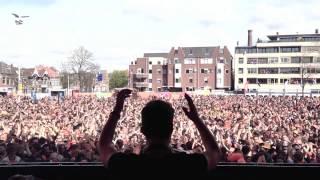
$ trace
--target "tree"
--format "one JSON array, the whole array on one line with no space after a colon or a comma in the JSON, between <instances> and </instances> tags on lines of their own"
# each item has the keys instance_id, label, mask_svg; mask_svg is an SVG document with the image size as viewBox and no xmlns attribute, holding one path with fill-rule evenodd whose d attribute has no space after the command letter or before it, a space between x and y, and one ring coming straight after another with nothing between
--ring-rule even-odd
<instances>
[{"instance_id":1,"label":"tree","mask_svg":"<svg viewBox=\"0 0 320 180\"><path fill-rule=\"evenodd\" d=\"M82 46L80 46L80 47L74 50L71 56L66 63L62 64L63 68L62 72L62 83L65 87L68 76L69 76L70 83L74 84L74 80L79 87L81 92L84 91L89 92L87 91L91 92L93 87L94 87L95 83L96 74L97 74L99 70L99 66L98 65L94 63L93 56L92 52L89 51Z\"/></svg>"},{"instance_id":2,"label":"tree","mask_svg":"<svg viewBox=\"0 0 320 180\"><path fill-rule=\"evenodd\" d=\"M117 70L116 70L111 73L110 72L109 85L110 89L119 88L121 88L127 86L128 82L128 74L126 70L121 70L123 71Z\"/></svg>"}]
</instances>

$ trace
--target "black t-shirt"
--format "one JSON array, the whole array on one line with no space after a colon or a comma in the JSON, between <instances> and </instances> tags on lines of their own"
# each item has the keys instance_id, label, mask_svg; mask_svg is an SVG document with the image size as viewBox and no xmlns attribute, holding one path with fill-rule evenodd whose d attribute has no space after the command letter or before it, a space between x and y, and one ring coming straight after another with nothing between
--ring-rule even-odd
<instances>
[{"instance_id":1,"label":"black t-shirt","mask_svg":"<svg viewBox=\"0 0 320 180\"><path fill-rule=\"evenodd\" d=\"M122 179L128 177L135 179L168 179L177 178L182 179L187 178L187 179L191 178L203 179L207 177L208 170L207 166L207 161L204 155L200 154L187 154L183 152L177 153L170 153L160 158L145 154L135 155L137 154L131 154L117 153L112 156L109 161L108 166L109 173L111 179Z\"/></svg>"}]
</instances>

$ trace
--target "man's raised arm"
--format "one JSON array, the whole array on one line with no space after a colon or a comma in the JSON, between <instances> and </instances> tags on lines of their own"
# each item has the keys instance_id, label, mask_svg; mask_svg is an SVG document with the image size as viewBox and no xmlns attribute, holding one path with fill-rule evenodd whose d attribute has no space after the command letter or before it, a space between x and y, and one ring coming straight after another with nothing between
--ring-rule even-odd
<instances>
[{"instance_id":1,"label":"man's raised arm","mask_svg":"<svg viewBox=\"0 0 320 180\"><path fill-rule=\"evenodd\" d=\"M214 137L199 116L195 106L191 98L188 94L185 94L185 97L188 103L189 109L185 107L183 107L183 110L188 118L193 121L200 134L201 138L206 150L205 156L206 156L208 163L208 169L211 170L215 168L219 160L219 151L220 153L219 147Z\"/></svg>"},{"instance_id":2,"label":"man's raised arm","mask_svg":"<svg viewBox=\"0 0 320 180\"><path fill-rule=\"evenodd\" d=\"M124 102L126 98L130 96L132 90L126 89L120 91L117 95L116 104L113 111L110 114L108 120L101 133L99 141L99 148L100 158L102 162L103 162L106 166L111 156L116 152L113 145L112 141L117 123L120 118L120 114L123 109Z\"/></svg>"}]
</instances>

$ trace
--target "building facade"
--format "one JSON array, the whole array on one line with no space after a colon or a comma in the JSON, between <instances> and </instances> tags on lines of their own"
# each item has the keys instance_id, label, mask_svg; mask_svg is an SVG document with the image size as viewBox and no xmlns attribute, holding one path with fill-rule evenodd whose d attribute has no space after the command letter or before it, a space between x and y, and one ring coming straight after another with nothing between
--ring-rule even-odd
<instances>
[{"instance_id":1,"label":"building facade","mask_svg":"<svg viewBox=\"0 0 320 180\"><path fill-rule=\"evenodd\" d=\"M297 92L305 92L318 91L320 88L320 36L317 29L314 34L299 34L279 35L279 32L274 35L269 35L267 41L258 40L254 46L252 43L252 31L248 30L248 46L238 46L235 48L234 63L234 86L235 90L245 90L282 92L288 91Z\"/></svg>"},{"instance_id":2,"label":"building facade","mask_svg":"<svg viewBox=\"0 0 320 180\"><path fill-rule=\"evenodd\" d=\"M21 71L21 76L23 93L29 93L33 90L34 90L39 93L47 93L51 90L61 89L62 87L60 81L59 71L53 67L44 66L40 65L41 66L37 66L34 68L22 68Z\"/></svg>"},{"instance_id":3,"label":"building facade","mask_svg":"<svg viewBox=\"0 0 320 180\"><path fill-rule=\"evenodd\" d=\"M0 91L3 92L12 92L16 91L18 84L18 79L17 68L12 65L9 65L3 62L0 62Z\"/></svg>"},{"instance_id":4,"label":"building facade","mask_svg":"<svg viewBox=\"0 0 320 180\"><path fill-rule=\"evenodd\" d=\"M129 67L129 87L136 89L139 91L152 91L156 92L165 91L190 91L203 90L226 89L231 89L232 56L227 47L218 47L183 47L173 48L167 53L145 53L142 58L138 58L134 61L132 61Z\"/></svg>"},{"instance_id":5,"label":"building facade","mask_svg":"<svg viewBox=\"0 0 320 180\"><path fill-rule=\"evenodd\" d=\"M97 76L97 77L94 90L96 92L109 92L109 80L108 71L106 70L100 70Z\"/></svg>"}]
</instances>

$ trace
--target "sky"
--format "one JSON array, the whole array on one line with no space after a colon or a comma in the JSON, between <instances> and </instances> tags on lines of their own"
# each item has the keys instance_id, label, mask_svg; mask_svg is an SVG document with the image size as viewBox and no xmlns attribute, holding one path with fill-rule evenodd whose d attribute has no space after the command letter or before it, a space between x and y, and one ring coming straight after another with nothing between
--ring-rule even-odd
<instances>
[{"instance_id":1,"label":"sky","mask_svg":"<svg viewBox=\"0 0 320 180\"><path fill-rule=\"evenodd\" d=\"M227 46L232 53L238 40L241 46L247 44L247 30L252 28L254 40L261 39L266 39L266 36L278 32L282 34L313 33L316 28L320 28L320 1L316 0L235 0L111 0L0 0L0 61L23 67L32 67L39 64L54 66L60 69L63 62L67 61L74 49L83 46L94 54L94 63L99 64L101 68L110 71L117 69L127 69L130 62L148 52L167 52L173 47L200 46ZM15 25L12 13L31 16L24 20L24 24L19 26Z\"/></svg>"}]
</instances>

